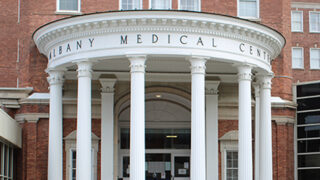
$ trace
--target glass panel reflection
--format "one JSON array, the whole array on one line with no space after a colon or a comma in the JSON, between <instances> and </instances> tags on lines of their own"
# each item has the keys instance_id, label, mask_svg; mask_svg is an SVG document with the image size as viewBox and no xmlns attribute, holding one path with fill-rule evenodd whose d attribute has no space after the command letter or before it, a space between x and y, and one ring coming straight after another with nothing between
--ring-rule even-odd
<instances>
[{"instance_id":1,"label":"glass panel reflection","mask_svg":"<svg viewBox=\"0 0 320 180\"><path fill-rule=\"evenodd\" d=\"M298 113L298 119L297 117L298 121L298 124L313 124L320 123L320 111L315 112L301 113Z\"/></svg>"},{"instance_id":2,"label":"glass panel reflection","mask_svg":"<svg viewBox=\"0 0 320 180\"><path fill-rule=\"evenodd\" d=\"M314 154L316 155L299 155L298 158L298 167L320 167L320 155L318 154Z\"/></svg>"},{"instance_id":3,"label":"glass panel reflection","mask_svg":"<svg viewBox=\"0 0 320 180\"><path fill-rule=\"evenodd\" d=\"M320 174L320 169L311 169L309 170L298 170L298 174L299 180L319 180Z\"/></svg>"}]
</instances>

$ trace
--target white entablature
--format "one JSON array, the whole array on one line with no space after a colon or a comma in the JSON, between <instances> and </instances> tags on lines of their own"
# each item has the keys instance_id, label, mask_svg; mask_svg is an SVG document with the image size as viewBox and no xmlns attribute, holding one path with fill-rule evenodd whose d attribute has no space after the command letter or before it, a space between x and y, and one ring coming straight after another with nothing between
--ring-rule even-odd
<instances>
[{"instance_id":1,"label":"white entablature","mask_svg":"<svg viewBox=\"0 0 320 180\"><path fill-rule=\"evenodd\" d=\"M255 67L271 73L271 60L277 57L285 43L285 40L281 34L267 27L260 24L237 18L214 14L190 12L168 11L122 11L120 12L108 12L92 14L62 19L48 24L38 29L34 34L34 40L41 53L47 56L49 60L48 68L65 67L81 59L103 60L112 59L123 58L127 55L140 54L151 56L181 57L198 56L205 56L209 60L232 63L249 63Z\"/></svg>"}]
</instances>

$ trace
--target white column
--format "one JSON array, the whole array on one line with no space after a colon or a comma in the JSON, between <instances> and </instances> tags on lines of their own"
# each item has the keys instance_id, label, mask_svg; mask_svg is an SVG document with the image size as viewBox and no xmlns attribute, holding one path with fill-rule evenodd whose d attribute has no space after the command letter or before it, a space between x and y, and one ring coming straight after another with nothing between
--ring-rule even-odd
<instances>
[{"instance_id":1,"label":"white column","mask_svg":"<svg viewBox=\"0 0 320 180\"><path fill-rule=\"evenodd\" d=\"M130 66L131 70L131 108L130 115L131 113L130 132L130 180L145 180L145 66L146 56L127 56L131 64Z\"/></svg>"},{"instance_id":2,"label":"white column","mask_svg":"<svg viewBox=\"0 0 320 180\"><path fill-rule=\"evenodd\" d=\"M191 180L206 180L206 156L205 133L205 71L206 65L205 67L206 59L199 57L193 57L190 59L191 65L192 85L191 94L192 92L191 101L192 105L191 106Z\"/></svg>"},{"instance_id":3,"label":"white column","mask_svg":"<svg viewBox=\"0 0 320 180\"><path fill-rule=\"evenodd\" d=\"M50 85L50 104L49 127L49 134L48 157L48 180L63 179L63 142L62 144L63 138L63 131L62 102L62 97L63 75L64 71L60 70L49 70L48 72L50 76L48 77L48 81Z\"/></svg>"},{"instance_id":4,"label":"white column","mask_svg":"<svg viewBox=\"0 0 320 180\"><path fill-rule=\"evenodd\" d=\"M259 132L260 112L260 86L258 83L254 85L255 93L255 139L255 152L254 150L255 156L254 167L254 172L255 180L259 180L259 144L260 140L259 138L260 130Z\"/></svg>"},{"instance_id":5,"label":"white column","mask_svg":"<svg viewBox=\"0 0 320 180\"><path fill-rule=\"evenodd\" d=\"M114 161L113 153L114 147L114 108L113 110L114 104L114 85L116 81L116 79L110 79L104 78L99 80L102 86L101 91L102 89L101 96L101 179L107 179L112 180L114 175L113 171Z\"/></svg>"},{"instance_id":6,"label":"white column","mask_svg":"<svg viewBox=\"0 0 320 180\"><path fill-rule=\"evenodd\" d=\"M219 174L218 172L219 166L218 141L218 87L220 82L218 81L206 81L206 167L206 174L207 172L206 179L209 180L218 180L219 178Z\"/></svg>"},{"instance_id":7,"label":"white column","mask_svg":"<svg viewBox=\"0 0 320 180\"><path fill-rule=\"evenodd\" d=\"M78 67L78 98L77 121L77 143L76 166L77 167L76 176L77 180L90 180L92 177L92 169L91 148L92 150L91 139L91 85L92 67L92 63L88 61L82 61L77 63Z\"/></svg>"},{"instance_id":8,"label":"white column","mask_svg":"<svg viewBox=\"0 0 320 180\"><path fill-rule=\"evenodd\" d=\"M271 115L271 83L272 75L263 75L265 76L260 76L260 80L261 84L260 89L260 129L259 127L260 133L259 143L260 149L260 157L259 155L260 165L259 180L272 180L273 178L272 154L272 136Z\"/></svg>"},{"instance_id":9,"label":"white column","mask_svg":"<svg viewBox=\"0 0 320 180\"><path fill-rule=\"evenodd\" d=\"M252 118L251 107L251 67L246 65L238 66L238 72L239 94L239 147L238 158L239 156L238 170L238 174L239 180L252 180L253 176L252 161L252 121L251 123Z\"/></svg>"}]
</instances>

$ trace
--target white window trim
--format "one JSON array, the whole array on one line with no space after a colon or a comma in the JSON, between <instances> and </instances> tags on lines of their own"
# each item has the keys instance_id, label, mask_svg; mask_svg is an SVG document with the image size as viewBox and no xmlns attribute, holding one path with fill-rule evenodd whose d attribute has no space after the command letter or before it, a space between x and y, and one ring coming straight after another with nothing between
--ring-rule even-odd
<instances>
[{"instance_id":1,"label":"white window trim","mask_svg":"<svg viewBox=\"0 0 320 180\"><path fill-rule=\"evenodd\" d=\"M167 9L172 9L172 0L170 0L169 4L170 4L169 8ZM151 9L151 6L152 0L149 0L149 9Z\"/></svg>"},{"instance_id":2,"label":"white window trim","mask_svg":"<svg viewBox=\"0 0 320 180\"><path fill-rule=\"evenodd\" d=\"M241 18L247 19L249 20L260 21L260 0L258 0L256 1L257 5L257 17L247 16L240 16L240 3L239 1L241 0L237 0L237 16Z\"/></svg>"},{"instance_id":3,"label":"white window trim","mask_svg":"<svg viewBox=\"0 0 320 180\"><path fill-rule=\"evenodd\" d=\"M78 10L74 11L75 10L60 10L60 0L56 0L56 14L66 14L77 15L81 14L81 0L78 0Z\"/></svg>"},{"instance_id":4,"label":"white window trim","mask_svg":"<svg viewBox=\"0 0 320 180\"><path fill-rule=\"evenodd\" d=\"M303 69L304 69L304 48L302 47L292 47L291 52L291 59L292 67L291 65L292 69L298 69L296 70ZM293 58L293 52L292 54L293 50L294 49L301 49L302 51L302 61L301 59L302 63L302 67L293 67L293 60L292 62Z\"/></svg>"},{"instance_id":5,"label":"white window trim","mask_svg":"<svg viewBox=\"0 0 320 180\"><path fill-rule=\"evenodd\" d=\"M291 32L303 32L304 31L303 16L303 11L292 10L291 13ZM292 14L295 13L300 13L301 15L301 30L293 30L292 21Z\"/></svg>"},{"instance_id":6,"label":"white window trim","mask_svg":"<svg viewBox=\"0 0 320 180\"><path fill-rule=\"evenodd\" d=\"M320 11L309 11L309 32L312 33L320 33L320 28L319 31L312 31L311 28L311 14L314 13L320 14Z\"/></svg>"},{"instance_id":7,"label":"white window trim","mask_svg":"<svg viewBox=\"0 0 320 180\"><path fill-rule=\"evenodd\" d=\"M226 180L227 178L227 170L226 165L227 151L231 151L238 152L238 131L236 130L232 131L230 131L228 132L219 139L220 140L220 144L221 162L221 178L222 180Z\"/></svg>"},{"instance_id":8,"label":"white window trim","mask_svg":"<svg viewBox=\"0 0 320 180\"><path fill-rule=\"evenodd\" d=\"M319 50L320 52L320 48L310 48L309 53L310 67L310 69L315 70L320 70L320 64L318 68L312 68L311 65L311 51L314 50Z\"/></svg>"},{"instance_id":9,"label":"white window trim","mask_svg":"<svg viewBox=\"0 0 320 180\"><path fill-rule=\"evenodd\" d=\"M201 0L198 0L198 4L199 3L198 9L194 10L195 11L199 11L200 13L201 9ZM178 0L178 10L184 10L182 9L181 8L181 0Z\"/></svg>"},{"instance_id":10,"label":"white window trim","mask_svg":"<svg viewBox=\"0 0 320 180\"><path fill-rule=\"evenodd\" d=\"M119 10L125 11L127 10L122 9L122 0L119 0ZM140 0L140 7L136 10L140 9L139 10L143 9L143 0ZM131 9L134 10L136 9Z\"/></svg>"},{"instance_id":11,"label":"white window trim","mask_svg":"<svg viewBox=\"0 0 320 180\"><path fill-rule=\"evenodd\" d=\"M72 132L69 135L64 138L65 142L66 161L66 180L72 180L71 177L71 172L72 174L71 168L71 164L70 164L72 160L71 158L72 158L71 154L72 150L76 150L76 130ZM94 168L94 180L98 179L97 178L97 153L99 149L99 140L100 140L93 132L92 135L92 143L93 157L92 161Z\"/></svg>"}]
</instances>

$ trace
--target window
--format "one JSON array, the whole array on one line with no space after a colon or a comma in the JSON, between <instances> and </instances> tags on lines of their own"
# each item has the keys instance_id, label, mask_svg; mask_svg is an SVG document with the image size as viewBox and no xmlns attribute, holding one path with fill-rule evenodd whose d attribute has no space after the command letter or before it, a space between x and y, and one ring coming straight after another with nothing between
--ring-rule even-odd
<instances>
[{"instance_id":1,"label":"window","mask_svg":"<svg viewBox=\"0 0 320 180\"><path fill-rule=\"evenodd\" d=\"M320 83L313 83L311 84L297 85L296 90L296 97L298 106L297 111L296 131L297 149L296 148L297 156L297 172L298 180L318 180L320 176L320 107L318 104L320 97Z\"/></svg>"},{"instance_id":2,"label":"window","mask_svg":"<svg viewBox=\"0 0 320 180\"><path fill-rule=\"evenodd\" d=\"M68 12L80 12L80 0L57 0L57 9L58 13L59 11Z\"/></svg>"},{"instance_id":3,"label":"window","mask_svg":"<svg viewBox=\"0 0 320 180\"><path fill-rule=\"evenodd\" d=\"M200 11L200 0L179 0L179 10L197 11Z\"/></svg>"},{"instance_id":4,"label":"window","mask_svg":"<svg viewBox=\"0 0 320 180\"><path fill-rule=\"evenodd\" d=\"M14 179L13 174L14 176L13 170L14 172L14 161L13 156L14 158L14 153L13 148L8 145L4 144L5 143L0 142L0 179L3 180L12 180Z\"/></svg>"},{"instance_id":5,"label":"window","mask_svg":"<svg viewBox=\"0 0 320 180\"><path fill-rule=\"evenodd\" d=\"M150 0L150 8L153 9L171 9L171 0Z\"/></svg>"},{"instance_id":6,"label":"window","mask_svg":"<svg viewBox=\"0 0 320 180\"><path fill-rule=\"evenodd\" d=\"M238 178L238 132L239 131L235 130L234 131L230 131L226 133L220 138L219 139L220 143L221 163L221 179L224 180L237 180Z\"/></svg>"},{"instance_id":7,"label":"window","mask_svg":"<svg viewBox=\"0 0 320 180\"><path fill-rule=\"evenodd\" d=\"M120 0L120 9L123 10L129 10L142 9L142 4L141 0Z\"/></svg>"},{"instance_id":8,"label":"window","mask_svg":"<svg viewBox=\"0 0 320 180\"><path fill-rule=\"evenodd\" d=\"M310 51L310 69L320 69L320 49L318 48L311 48Z\"/></svg>"},{"instance_id":9,"label":"window","mask_svg":"<svg viewBox=\"0 0 320 180\"><path fill-rule=\"evenodd\" d=\"M310 32L320 32L320 12L310 12L309 16L309 20L310 24L309 23L310 28Z\"/></svg>"},{"instance_id":10,"label":"window","mask_svg":"<svg viewBox=\"0 0 320 180\"><path fill-rule=\"evenodd\" d=\"M76 131L74 131L72 132L64 138L65 142L65 147L66 157L65 162L66 160L66 180L76 180L76 135ZM99 147L99 138L93 133L91 133L92 139L92 149L91 153L92 165L92 180L96 180L97 178L97 154Z\"/></svg>"},{"instance_id":11,"label":"window","mask_svg":"<svg viewBox=\"0 0 320 180\"><path fill-rule=\"evenodd\" d=\"M292 32L303 32L303 12L301 11L292 11L291 14L291 24Z\"/></svg>"},{"instance_id":12,"label":"window","mask_svg":"<svg viewBox=\"0 0 320 180\"><path fill-rule=\"evenodd\" d=\"M250 18L254 19L259 18L259 0L238 0L238 15L239 17Z\"/></svg>"},{"instance_id":13,"label":"window","mask_svg":"<svg viewBox=\"0 0 320 180\"><path fill-rule=\"evenodd\" d=\"M227 158L226 156L226 180L238 180L238 152L236 151L227 151L226 154Z\"/></svg>"},{"instance_id":14,"label":"window","mask_svg":"<svg viewBox=\"0 0 320 180\"><path fill-rule=\"evenodd\" d=\"M292 47L292 68L297 69L302 69L304 67L303 58L303 48L298 47L294 47L293 49Z\"/></svg>"},{"instance_id":15,"label":"window","mask_svg":"<svg viewBox=\"0 0 320 180\"><path fill-rule=\"evenodd\" d=\"M70 175L70 180L76 180L76 149L70 149L70 173L69 171ZM94 149L92 149L92 160L94 160ZM92 180L96 179L95 177L95 173L92 173L92 178L91 178ZM96 167L92 166L92 172L95 172L95 168Z\"/></svg>"}]
</instances>

